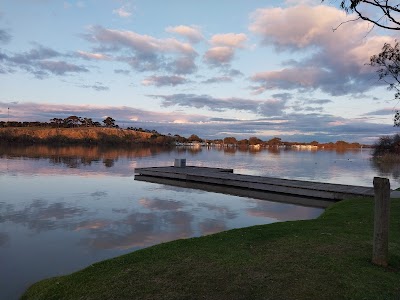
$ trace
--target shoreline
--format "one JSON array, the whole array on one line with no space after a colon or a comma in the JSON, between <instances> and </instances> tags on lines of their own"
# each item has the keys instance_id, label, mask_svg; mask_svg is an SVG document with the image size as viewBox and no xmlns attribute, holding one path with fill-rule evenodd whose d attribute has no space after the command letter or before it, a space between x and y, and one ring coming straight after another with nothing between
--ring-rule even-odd
<instances>
[{"instance_id":1,"label":"shoreline","mask_svg":"<svg viewBox=\"0 0 400 300\"><path fill-rule=\"evenodd\" d=\"M394 299L400 295L400 255L398 251L400 247L400 236L396 230L400 225L400 199L392 200L391 230L388 268L378 267L371 263L373 220L371 213L373 209L373 200L369 198L343 200L331 206L318 219L276 223L231 230L197 238L183 239L157 245L94 264L84 269L69 275L42 280L27 289L21 299L108 299L112 298L147 299L199 299L203 297L211 299Z\"/></svg>"},{"instance_id":2,"label":"shoreline","mask_svg":"<svg viewBox=\"0 0 400 300\"><path fill-rule=\"evenodd\" d=\"M222 139L199 141L193 141L177 135L164 135L154 131L138 131L130 129L103 127L73 127L69 128L39 127L4 127L0 129L0 143L14 145L18 144L23 145L32 145L36 144L47 145L128 145L128 146L140 144L145 145L166 145L180 147L190 147L194 149L205 147L213 147L223 149L227 151L238 149L248 149L252 151L268 150L275 151L280 149L298 151L320 151L318 150L355 151L373 147L370 145L364 145L357 143L349 143L342 141L323 143L313 142L309 143L289 142L284 142L279 139L279 143L259 140L256 144L250 143L251 138L248 140L237 141L237 144L225 143ZM187 142L180 142L182 138L188 140ZM245 144L241 141L248 141Z\"/></svg>"}]
</instances>

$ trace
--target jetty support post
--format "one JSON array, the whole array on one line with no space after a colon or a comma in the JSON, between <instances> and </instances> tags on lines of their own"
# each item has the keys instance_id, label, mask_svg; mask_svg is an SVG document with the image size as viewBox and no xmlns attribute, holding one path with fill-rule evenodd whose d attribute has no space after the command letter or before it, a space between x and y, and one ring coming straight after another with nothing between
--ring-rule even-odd
<instances>
[{"instance_id":1,"label":"jetty support post","mask_svg":"<svg viewBox=\"0 0 400 300\"><path fill-rule=\"evenodd\" d=\"M389 179L385 178L378 177L374 177L373 181L375 198L374 219L373 247L373 252L372 263L381 266L388 266L388 248L390 212L390 183Z\"/></svg>"},{"instance_id":2,"label":"jetty support post","mask_svg":"<svg viewBox=\"0 0 400 300\"><path fill-rule=\"evenodd\" d=\"M186 167L186 159L175 159L174 163L174 167L178 167L182 168Z\"/></svg>"}]
</instances>

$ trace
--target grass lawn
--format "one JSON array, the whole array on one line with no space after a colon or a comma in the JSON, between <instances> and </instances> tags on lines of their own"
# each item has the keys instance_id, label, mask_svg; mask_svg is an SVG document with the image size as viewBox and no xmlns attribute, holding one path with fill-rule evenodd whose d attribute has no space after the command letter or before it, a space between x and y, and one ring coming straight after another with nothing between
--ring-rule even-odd
<instances>
[{"instance_id":1,"label":"grass lawn","mask_svg":"<svg viewBox=\"0 0 400 300\"><path fill-rule=\"evenodd\" d=\"M389 250L390 254L389 267L383 268L371 264L373 223L373 199L364 198L342 201L328 208L322 216L314 220L277 223L228 231L204 237L180 240L158 245L95 264L78 272L65 276L40 281L27 290L21 299L396 299L400 299L400 199L392 200Z\"/></svg>"}]
</instances>

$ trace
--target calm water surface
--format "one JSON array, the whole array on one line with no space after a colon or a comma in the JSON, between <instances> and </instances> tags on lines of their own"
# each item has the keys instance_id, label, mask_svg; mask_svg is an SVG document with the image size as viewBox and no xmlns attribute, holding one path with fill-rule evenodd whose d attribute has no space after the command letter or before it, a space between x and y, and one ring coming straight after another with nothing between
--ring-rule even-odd
<instances>
[{"instance_id":1,"label":"calm water surface","mask_svg":"<svg viewBox=\"0 0 400 300\"><path fill-rule=\"evenodd\" d=\"M98 261L170 240L199 236L235 228L280 221L315 218L322 213L322 209L305 207L181 188L145 182L134 181L134 168L139 167L172 165L175 158L186 158L188 165L234 168L235 173L260 175L370 186L375 175L390 177L393 189L400 185L399 168L393 165L385 166L374 165L370 160L369 150L344 152L326 151L311 152L303 151L237 151L230 149L188 149L138 148L134 149L69 147L51 148L43 146L25 147L0 146L0 299L17 299L30 284L47 277L61 275L75 271Z\"/></svg>"}]
</instances>

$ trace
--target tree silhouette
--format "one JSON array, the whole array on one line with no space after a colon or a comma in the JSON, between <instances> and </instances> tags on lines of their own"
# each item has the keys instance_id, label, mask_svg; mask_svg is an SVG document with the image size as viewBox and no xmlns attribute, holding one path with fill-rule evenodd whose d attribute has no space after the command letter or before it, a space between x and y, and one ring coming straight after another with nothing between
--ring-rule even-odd
<instances>
[{"instance_id":1,"label":"tree silhouette","mask_svg":"<svg viewBox=\"0 0 400 300\"><path fill-rule=\"evenodd\" d=\"M225 137L223 141L224 144L227 145L236 145L237 143L237 139L234 137Z\"/></svg>"},{"instance_id":2,"label":"tree silhouette","mask_svg":"<svg viewBox=\"0 0 400 300\"><path fill-rule=\"evenodd\" d=\"M381 28L396 31L400 30L400 2L395 0L341 0L339 7L348 13L354 12L359 17L349 22L361 19ZM385 43L380 54L374 55L370 58L370 65L378 68L377 72L380 80L382 80L389 84L389 90L395 89L395 98L400 100L400 83L399 79L400 63L399 43L396 40L394 46L388 43ZM397 109L394 118L394 126L400 126L400 113ZM323 2L327 0L320 0Z\"/></svg>"},{"instance_id":3,"label":"tree silhouette","mask_svg":"<svg viewBox=\"0 0 400 300\"><path fill-rule=\"evenodd\" d=\"M68 127L77 127L79 125L80 119L80 118L74 115L70 116L64 119L64 124Z\"/></svg>"},{"instance_id":4,"label":"tree silhouette","mask_svg":"<svg viewBox=\"0 0 400 300\"><path fill-rule=\"evenodd\" d=\"M400 13L400 2L393 0L340 0L340 8L349 13L356 13L357 18L350 21L355 21L360 19L371 23L376 26L386 29L393 30L400 30L400 23L399 19ZM376 14L371 13L376 11ZM323 2L327 0L322 0Z\"/></svg>"},{"instance_id":5,"label":"tree silhouette","mask_svg":"<svg viewBox=\"0 0 400 300\"><path fill-rule=\"evenodd\" d=\"M281 138L275 137L273 138L268 141L267 142L268 145L273 146L280 146L282 143Z\"/></svg>"},{"instance_id":6,"label":"tree silhouette","mask_svg":"<svg viewBox=\"0 0 400 300\"><path fill-rule=\"evenodd\" d=\"M93 120L90 118L85 118L87 117L83 118L80 120L82 124L86 126L87 127L92 127L93 125Z\"/></svg>"},{"instance_id":7,"label":"tree silhouette","mask_svg":"<svg viewBox=\"0 0 400 300\"><path fill-rule=\"evenodd\" d=\"M377 72L380 80L381 80L388 84L388 90L395 90L395 99L400 99L400 44L396 41L393 47L390 43L385 43L380 54L374 55L370 58L370 65L377 68ZM397 110L394 117L394 126L400 127L400 112Z\"/></svg>"},{"instance_id":8,"label":"tree silhouette","mask_svg":"<svg viewBox=\"0 0 400 300\"><path fill-rule=\"evenodd\" d=\"M240 146L248 146L249 142L249 140L247 139L241 139L243 140L239 140L237 144Z\"/></svg>"},{"instance_id":9,"label":"tree silhouette","mask_svg":"<svg viewBox=\"0 0 400 300\"><path fill-rule=\"evenodd\" d=\"M107 117L107 118L103 120L103 124L104 123L106 127L115 127L115 119L114 119L111 117Z\"/></svg>"},{"instance_id":10,"label":"tree silhouette","mask_svg":"<svg viewBox=\"0 0 400 300\"><path fill-rule=\"evenodd\" d=\"M378 68L377 71L380 80L382 80L388 84L390 90L394 89L396 91L395 96L396 100L400 98L400 77L399 79L400 71L400 49L399 44L397 40L394 46L388 43L385 43L380 54L374 55L370 58L370 65Z\"/></svg>"},{"instance_id":11,"label":"tree silhouette","mask_svg":"<svg viewBox=\"0 0 400 300\"><path fill-rule=\"evenodd\" d=\"M192 134L188 139L189 142L202 142L203 140L198 136L194 134Z\"/></svg>"},{"instance_id":12,"label":"tree silhouette","mask_svg":"<svg viewBox=\"0 0 400 300\"><path fill-rule=\"evenodd\" d=\"M263 142L262 140L256 137L250 137L249 140L249 145L253 145L262 144Z\"/></svg>"},{"instance_id":13,"label":"tree silhouette","mask_svg":"<svg viewBox=\"0 0 400 300\"><path fill-rule=\"evenodd\" d=\"M51 121L50 122L53 127L61 127L59 126L63 123L63 119L59 118L53 118L49 120Z\"/></svg>"}]
</instances>

